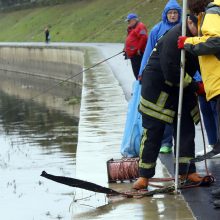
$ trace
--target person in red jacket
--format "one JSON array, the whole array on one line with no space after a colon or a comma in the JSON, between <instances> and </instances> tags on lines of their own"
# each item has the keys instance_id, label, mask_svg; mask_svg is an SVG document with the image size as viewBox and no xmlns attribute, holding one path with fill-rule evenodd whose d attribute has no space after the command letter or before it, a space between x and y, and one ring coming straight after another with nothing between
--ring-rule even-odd
<instances>
[{"instance_id":1,"label":"person in red jacket","mask_svg":"<svg viewBox=\"0 0 220 220\"><path fill-rule=\"evenodd\" d=\"M138 17L136 14L130 13L132 14L128 14L126 21L128 22L128 26L127 33L128 31L127 37L125 43L125 50L124 48L125 53L125 57L131 60L132 67L134 74L135 78L138 79L138 76L142 58L144 53L147 42L148 35L147 34L147 29L145 25L141 22L140 22Z\"/></svg>"}]
</instances>

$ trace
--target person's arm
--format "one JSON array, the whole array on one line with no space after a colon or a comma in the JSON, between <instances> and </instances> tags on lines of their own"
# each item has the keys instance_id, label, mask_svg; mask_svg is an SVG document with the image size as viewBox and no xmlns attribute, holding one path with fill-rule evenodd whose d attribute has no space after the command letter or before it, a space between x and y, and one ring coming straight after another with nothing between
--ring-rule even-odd
<instances>
[{"instance_id":1,"label":"person's arm","mask_svg":"<svg viewBox=\"0 0 220 220\"><path fill-rule=\"evenodd\" d=\"M201 37L197 37L187 38L184 45L184 49L189 52L190 52L195 55L199 56L206 55L216 54L220 53L220 37L212 37L205 36Z\"/></svg>"},{"instance_id":2,"label":"person's arm","mask_svg":"<svg viewBox=\"0 0 220 220\"><path fill-rule=\"evenodd\" d=\"M151 54L154 47L155 47L157 40L157 35L156 37L157 29L155 28L153 28L150 33L148 39L144 54L142 60L140 69L139 74L140 78L141 77L145 67L147 64L149 58Z\"/></svg>"},{"instance_id":3,"label":"person's arm","mask_svg":"<svg viewBox=\"0 0 220 220\"><path fill-rule=\"evenodd\" d=\"M160 63L161 67L166 83L172 86L175 85L179 85L180 77L180 64L181 54L181 50L179 50L176 43L178 38L178 34L174 32L170 32L164 36L163 42L159 52Z\"/></svg>"},{"instance_id":4,"label":"person's arm","mask_svg":"<svg viewBox=\"0 0 220 220\"><path fill-rule=\"evenodd\" d=\"M207 10L202 26L201 31L202 29L203 36L199 37L195 37L187 38L184 45L184 48L195 55L199 56L204 55L219 54L220 52L220 7L215 7L208 10Z\"/></svg>"},{"instance_id":5,"label":"person's arm","mask_svg":"<svg viewBox=\"0 0 220 220\"><path fill-rule=\"evenodd\" d=\"M139 52L143 51L144 47L145 48L147 41L148 38L147 31L144 25L141 25L138 29L137 27L136 33L138 37L139 41L138 39L138 44L137 48Z\"/></svg>"}]
</instances>

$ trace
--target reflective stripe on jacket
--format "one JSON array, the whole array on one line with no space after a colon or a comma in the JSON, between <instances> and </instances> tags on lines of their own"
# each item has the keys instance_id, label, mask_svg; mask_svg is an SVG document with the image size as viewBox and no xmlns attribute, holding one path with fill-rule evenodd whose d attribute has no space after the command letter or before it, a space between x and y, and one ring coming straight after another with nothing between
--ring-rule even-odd
<instances>
[{"instance_id":1,"label":"reflective stripe on jacket","mask_svg":"<svg viewBox=\"0 0 220 220\"><path fill-rule=\"evenodd\" d=\"M148 63L143 73L142 83L141 98L139 108L140 112L146 116L171 124L176 116L176 112L178 107L179 90L180 74L180 63L181 51L177 47L177 43L178 38L181 34L182 24L177 24L176 26L160 39L152 54L149 59ZM185 110L186 109L189 111L195 123L198 123L199 117L196 98L192 87L188 86L184 89ZM188 52L186 54L186 62L185 69L189 76L194 76L195 72L199 69L199 65L197 57ZM187 36L191 36L189 31L187 27ZM185 78L190 78L187 75L185 72Z\"/></svg>"}]
</instances>

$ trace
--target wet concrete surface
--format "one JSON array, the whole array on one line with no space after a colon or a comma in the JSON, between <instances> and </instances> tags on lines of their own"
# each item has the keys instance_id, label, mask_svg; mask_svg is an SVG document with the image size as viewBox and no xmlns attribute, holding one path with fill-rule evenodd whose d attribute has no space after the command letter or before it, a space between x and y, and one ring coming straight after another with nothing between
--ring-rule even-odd
<instances>
[{"instance_id":1,"label":"wet concrete surface","mask_svg":"<svg viewBox=\"0 0 220 220\"><path fill-rule=\"evenodd\" d=\"M220 163L220 158L216 158L208 161L208 167L211 174L213 174L217 181L211 187L203 188L199 188L187 190L184 190L182 193L185 199L192 211L195 217L200 220L212 219L216 220L220 219L220 209L215 209L213 205L213 199L210 193L212 190L220 187L220 175L219 171ZM117 70L119 65L115 65L113 60L110 64L116 72L115 76L119 81L123 89L125 94L129 94L130 90L129 89L129 82L126 77L129 73L131 79L131 74L128 67L126 72L119 68L119 73ZM173 176L174 171L173 160L173 155L161 155L160 157L163 163L169 171L169 173ZM203 150L203 142L201 128L199 124L196 128L196 136L195 140L196 148L196 152ZM206 172L204 162L202 162L197 164L197 171L202 175L206 175ZM108 46L113 54L115 48L108 44ZM102 52L106 57L106 51L104 46ZM123 59L118 59L118 62L124 62ZM206 137L206 145L208 143Z\"/></svg>"},{"instance_id":2,"label":"wet concrete surface","mask_svg":"<svg viewBox=\"0 0 220 220\"><path fill-rule=\"evenodd\" d=\"M83 52L80 50L74 48L62 47L47 47L35 44L36 45L26 45L22 44L12 45L4 45L0 44L0 70L5 70L13 72L20 74L33 76L38 76L44 78L54 79L59 80L68 79L69 82L73 82L81 85L82 81L82 75L80 74L72 78L72 76L76 74L82 70L84 61Z\"/></svg>"},{"instance_id":3,"label":"wet concrete surface","mask_svg":"<svg viewBox=\"0 0 220 220\"><path fill-rule=\"evenodd\" d=\"M84 80L82 96L79 129L79 140L77 149L76 172L76 177L85 180L104 186L108 186L106 161L112 158L116 159L121 158L120 151L121 138L122 138L127 109L126 94L122 89L118 82L115 78L113 65L108 65L104 64L84 74ZM72 206L73 219L118 219L122 218L133 219L194 219L193 215L181 195L174 196L172 195L158 195L153 197L140 199L131 199L113 198L109 199L104 195L79 189L76 192L75 202ZM103 59L103 52L106 48L101 49L101 46L97 46L101 54L96 53L97 47L90 50L87 55L90 59L90 64L99 61ZM118 190L125 191L131 189L131 183L123 184L111 184L110 187ZM156 177L169 176L166 169L158 160L158 167ZM132 80L133 75L123 72L124 80L129 76ZM115 48L115 52L112 48L111 52L105 55L110 56L116 52L117 48ZM117 60L122 58L114 58ZM112 63L116 61L112 59Z\"/></svg>"},{"instance_id":4,"label":"wet concrete surface","mask_svg":"<svg viewBox=\"0 0 220 220\"><path fill-rule=\"evenodd\" d=\"M220 187L220 175L219 170L220 164L220 160L219 158L215 158L207 161L208 169L210 174L214 176L216 180L214 184L213 183L211 187L201 187L183 190L182 191L181 193L183 194L185 200L189 205L197 220L205 220L209 219L218 220L220 219L220 209L218 209L214 208L213 201L216 199L211 196L211 191L215 189ZM172 176L174 176L173 156L172 154L168 155L164 155L162 154L161 153L160 158L162 162L167 168ZM197 124L196 129L196 136L195 140L196 148L196 152L203 150L203 141L202 137L201 126ZM196 164L197 170L198 173L202 176L203 176L207 175L204 162L200 162ZM208 143L206 137L206 143Z\"/></svg>"},{"instance_id":5,"label":"wet concrete surface","mask_svg":"<svg viewBox=\"0 0 220 220\"><path fill-rule=\"evenodd\" d=\"M86 53L88 47L89 48L98 49L102 54L102 55L98 61L101 61L110 57L122 51L124 47L124 45L120 43L63 43L59 43L54 42L47 44L43 42L32 42L14 43L12 42L8 43L0 42L0 47L24 47L31 48L29 47L38 48L49 48L47 49L56 48L62 48L66 49L70 48L71 49L83 51ZM118 83L122 88L124 94L126 98L126 100L129 100L131 96L132 84L134 80L134 78L130 62L129 60L124 60L124 57L121 53L120 55L106 62L110 67L111 68L116 79L117 79Z\"/></svg>"}]
</instances>

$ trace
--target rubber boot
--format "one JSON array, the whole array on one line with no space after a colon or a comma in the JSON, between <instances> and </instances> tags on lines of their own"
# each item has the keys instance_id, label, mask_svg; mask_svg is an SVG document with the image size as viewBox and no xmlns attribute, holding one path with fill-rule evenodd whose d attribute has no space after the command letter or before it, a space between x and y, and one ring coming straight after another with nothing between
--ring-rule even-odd
<instances>
[{"instance_id":1,"label":"rubber boot","mask_svg":"<svg viewBox=\"0 0 220 220\"><path fill-rule=\"evenodd\" d=\"M215 200L213 203L215 207L216 208L220 208L220 200Z\"/></svg>"},{"instance_id":2,"label":"rubber boot","mask_svg":"<svg viewBox=\"0 0 220 220\"><path fill-rule=\"evenodd\" d=\"M181 175L180 178L182 181L187 180L191 181L192 182L198 183L202 181L203 180L203 176L202 178L198 173L190 173L190 175L189 173L187 177L185 173L185 175Z\"/></svg>"},{"instance_id":3,"label":"rubber boot","mask_svg":"<svg viewBox=\"0 0 220 220\"><path fill-rule=\"evenodd\" d=\"M149 178L139 177L135 183L134 183L132 188L137 190L146 189L148 187L149 179L147 179Z\"/></svg>"},{"instance_id":4,"label":"rubber boot","mask_svg":"<svg viewBox=\"0 0 220 220\"><path fill-rule=\"evenodd\" d=\"M215 190L211 190L213 191L211 192L212 196L217 197L215 198L220 198L220 188L219 188Z\"/></svg>"}]
</instances>

